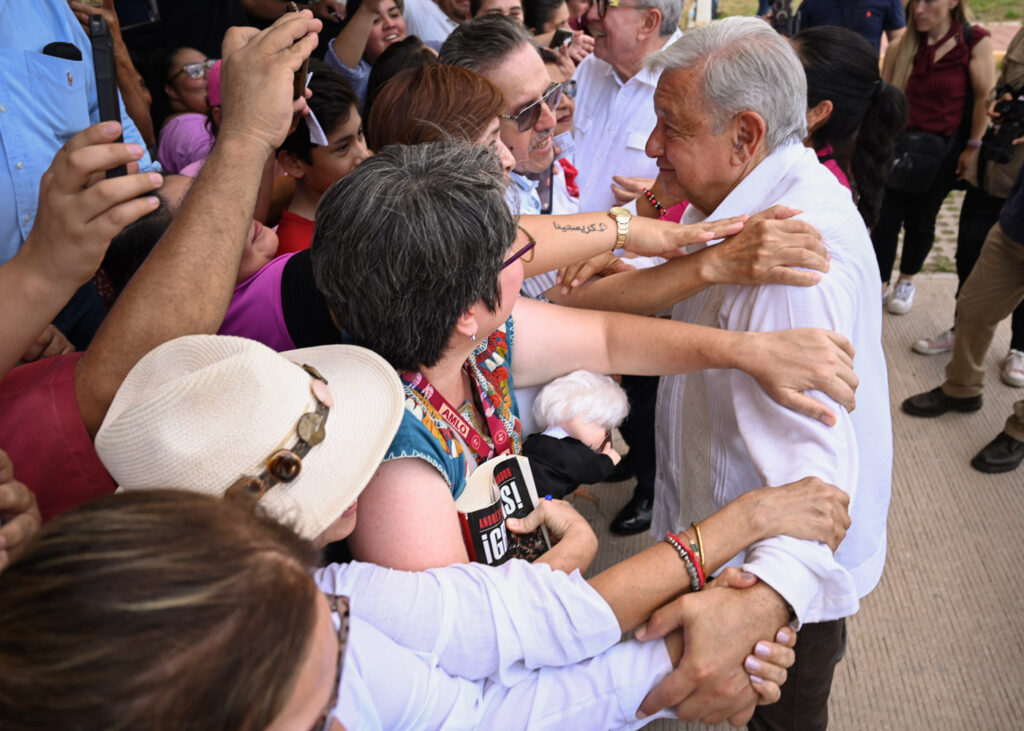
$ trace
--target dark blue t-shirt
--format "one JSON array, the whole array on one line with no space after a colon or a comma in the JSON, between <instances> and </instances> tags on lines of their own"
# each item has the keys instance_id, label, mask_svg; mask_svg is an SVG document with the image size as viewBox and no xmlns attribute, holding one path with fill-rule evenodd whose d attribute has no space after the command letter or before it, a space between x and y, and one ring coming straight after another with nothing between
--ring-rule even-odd
<instances>
[{"instance_id":1,"label":"dark blue t-shirt","mask_svg":"<svg viewBox=\"0 0 1024 731\"><path fill-rule=\"evenodd\" d=\"M906 24L904 13L900 0L804 0L798 10L798 27L802 29L827 25L845 27L863 36L879 51L882 32L904 28Z\"/></svg>"}]
</instances>

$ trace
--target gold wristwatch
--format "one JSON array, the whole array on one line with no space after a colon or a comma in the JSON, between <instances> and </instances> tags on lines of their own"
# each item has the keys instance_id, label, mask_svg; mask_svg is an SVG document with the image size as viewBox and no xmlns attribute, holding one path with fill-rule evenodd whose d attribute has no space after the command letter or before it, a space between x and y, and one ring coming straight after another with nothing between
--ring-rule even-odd
<instances>
[{"instance_id":1,"label":"gold wristwatch","mask_svg":"<svg viewBox=\"0 0 1024 731\"><path fill-rule=\"evenodd\" d=\"M629 224L632 214L626 208L619 206L614 206L609 209L608 216L615 220L617 233L614 248L612 249L625 248L629 230Z\"/></svg>"}]
</instances>

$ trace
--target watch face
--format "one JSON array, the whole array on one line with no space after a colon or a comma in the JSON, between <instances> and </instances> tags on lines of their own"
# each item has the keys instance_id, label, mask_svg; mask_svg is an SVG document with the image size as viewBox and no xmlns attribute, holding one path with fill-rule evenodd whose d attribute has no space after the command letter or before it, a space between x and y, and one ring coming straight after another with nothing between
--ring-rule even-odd
<instances>
[{"instance_id":1,"label":"watch face","mask_svg":"<svg viewBox=\"0 0 1024 731\"><path fill-rule=\"evenodd\" d=\"M615 206L609 209L609 213L616 217L620 216L624 216L631 217L632 214L625 208L620 206Z\"/></svg>"}]
</instances>

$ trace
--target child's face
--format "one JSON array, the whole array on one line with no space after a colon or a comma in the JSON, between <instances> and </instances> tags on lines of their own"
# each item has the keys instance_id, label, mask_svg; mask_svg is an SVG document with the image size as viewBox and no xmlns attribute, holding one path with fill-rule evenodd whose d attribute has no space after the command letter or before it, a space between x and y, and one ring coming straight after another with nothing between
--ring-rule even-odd
<instances>
[{"instance_id":1,"label":"child's face","mask_svg":"<svg viewBox=\"0 0 1024 731\"><path fill-rule=\"evenodd\" d=\"M348 121L325 133L329 144L325 146L314 146L311 151L312 165L304 165L302 184L315 195L322 195L332 184L348 175L363 161L372 155L366 145L362 127L362 120L356 109L352 106Z\"/></svg>"}]
</instances>

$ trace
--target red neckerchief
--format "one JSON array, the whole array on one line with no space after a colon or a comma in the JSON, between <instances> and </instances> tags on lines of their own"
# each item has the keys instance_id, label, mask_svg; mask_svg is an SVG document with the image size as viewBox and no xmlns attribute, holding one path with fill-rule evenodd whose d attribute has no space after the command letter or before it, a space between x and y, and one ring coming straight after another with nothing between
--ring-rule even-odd
<instances>
[{"instance_id":1,"label":"red neckerchief","mask_svg":"<svg viewBox=\"0 0 1024 731\"><path fill-rule=\"evenodd\" d=\"M558 161L564 170L566 189L569 195L575 198L579 198L579 186L576 180L578 173L578 169L565 158L560 158Z\"/></svg>"},{"instance_id":2,"label":"red neckerchief","mask_svg":"<svg viewBox=\"0 0 1024 731\"><path fill-rule=\"evenodd\" d=\"M486 461L497 454L513 454L512 444L507 431L497 415L493 406L479 386L468 366L466 368L473 386L479 394L479 401L494 447L489 446L486 440L432 385L421 373L404 372L400 374L404 382L421 394L437 410L440 415L456 432L477 456L480 462Z\"/></svg>"}]
</instances>

